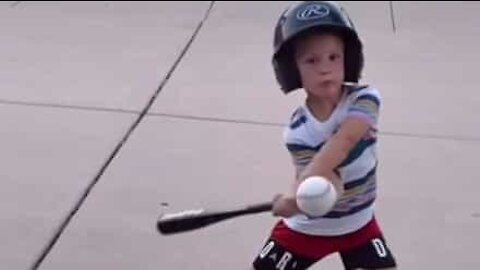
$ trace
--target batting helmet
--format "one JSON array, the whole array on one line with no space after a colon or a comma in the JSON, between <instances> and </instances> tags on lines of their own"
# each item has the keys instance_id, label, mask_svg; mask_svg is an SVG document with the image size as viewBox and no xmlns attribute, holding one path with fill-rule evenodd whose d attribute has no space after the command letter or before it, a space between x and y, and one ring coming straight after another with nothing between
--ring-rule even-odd
<instances>
[{"instance_id":1,"label":"batting helmet","mask_svg":"<svg viewBox=\"0 0 480 270\"><path fill-rule=\"evenodd\" d=\"M292 41L300 36L315 32L324 32L337 33L343 38L345 45L345 81L357 83L360 77L363 68L364 60L362 49L362 43L358 36L353 24L345 10L340 6L332 2L326 1L307 1L294 4L285 10L279 18L275 28L274 39L274 52L272 62L274 69L276 78L283 92L286 93L302 87L300 76L294 60Z\"/></svg>"}]
</instances>

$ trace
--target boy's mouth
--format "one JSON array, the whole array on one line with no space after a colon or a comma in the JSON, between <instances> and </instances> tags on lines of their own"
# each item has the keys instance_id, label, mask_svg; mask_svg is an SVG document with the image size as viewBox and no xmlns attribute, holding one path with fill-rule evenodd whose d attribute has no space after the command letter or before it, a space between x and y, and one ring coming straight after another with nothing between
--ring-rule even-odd
<instances>
[{"instance_id":1,"label":"boy's mouth","mask_svg":"<svg viewBox=\"0 0 480 270\"><path fill-rule=\"evenodd\" d=\"M329 86L333 85L338 84L335 80L331 79L327 79L319 81L319 86Z\"/></svg>"}]
</instances>

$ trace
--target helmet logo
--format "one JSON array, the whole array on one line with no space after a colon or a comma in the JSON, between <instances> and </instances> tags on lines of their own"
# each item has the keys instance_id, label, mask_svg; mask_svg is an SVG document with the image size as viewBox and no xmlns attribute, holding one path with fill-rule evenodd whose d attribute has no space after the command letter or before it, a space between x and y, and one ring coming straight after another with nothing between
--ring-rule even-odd
<instances>
[{"instance_id":1,"label":"helmet logo","mask_svg":"<svg viewBox=\"0 0 480 270\"><path fill-rule=\"evenodd\" d=\"M330 11L328 7L326 5L318 4L310 4L312 5L308 5L303 9L298 11L297 15L297 19L300 20L310 20L322 18L328 15Z\"/></svg>"}]
</instances>

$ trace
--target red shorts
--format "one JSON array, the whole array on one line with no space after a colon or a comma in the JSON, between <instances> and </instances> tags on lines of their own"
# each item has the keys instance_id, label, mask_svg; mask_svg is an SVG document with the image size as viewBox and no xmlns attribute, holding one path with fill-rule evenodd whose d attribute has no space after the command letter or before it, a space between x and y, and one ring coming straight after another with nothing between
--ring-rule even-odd
<instances>
[{"instance_id":1,"label":"red shorts","mask_svg":"<svg viewBox=\"0 0 480 270\"><path fill-rule=\"evenodd\" d=\"M314 236L301 233L292 230L285 225L283 221L279 221L272 231L272 239L276 240L281 245L286 249L305 257L318 260L330 254L337 252L345 252L361 246L373 239L378 238L383 238L383 235L374 217L370 222L358 231L349 234L338 236Z\"/></svg>"},{"instance_id":2,"label":"red shorts","mask_svg":"<svg viewBox=\"0 0 480 270\"><path fill-rule=\"evenodd\" d=\"M360 268L375 269L392 267L396 266L395 258L386 244L384 237L375 219L374 217L370 222L362 228L355 232L339 236L322 236L308 235L294 231L287 227L283 221L279 221L273 229L270 237L256 258L253 263L254 269L261 270L283 269L284 270L303 270L308 268L313 264L330 254L338 252L342 260L345 269L356 269Z\"/></svg>"}]
</instances>

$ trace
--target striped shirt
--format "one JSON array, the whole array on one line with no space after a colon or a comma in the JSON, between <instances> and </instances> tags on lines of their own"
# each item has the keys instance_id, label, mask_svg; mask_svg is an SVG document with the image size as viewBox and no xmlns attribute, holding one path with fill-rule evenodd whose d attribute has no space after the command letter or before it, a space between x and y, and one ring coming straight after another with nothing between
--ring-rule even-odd
<instances>
[{"instance_id":1,"label":"striped shirt","mask_svg":"<svg viewBox=\"0 0 480 270\"><path fill-rule=\"evenodd\" d=\"M348 156L337 168L344 185L345 192L331 211L322 217L312 219L300 214L284 219L285 223L292 229L303 233L317 235L339 235L348 233L358 230L370 221L373 215L373 206L376 196L377 140L377 130L379 111L381 98L379 93L376 89L366 86L361 87L348 87L340 102L327 120L323 121L317 120L306 105L301 106L293 113L289 126L285 129L284 136L286 146L291 155L298 173L300 173L327 141L339 128L346 119L353 117L364 121L369 124L370 129L351 151Z\"/></svg>"}]
</instances>

